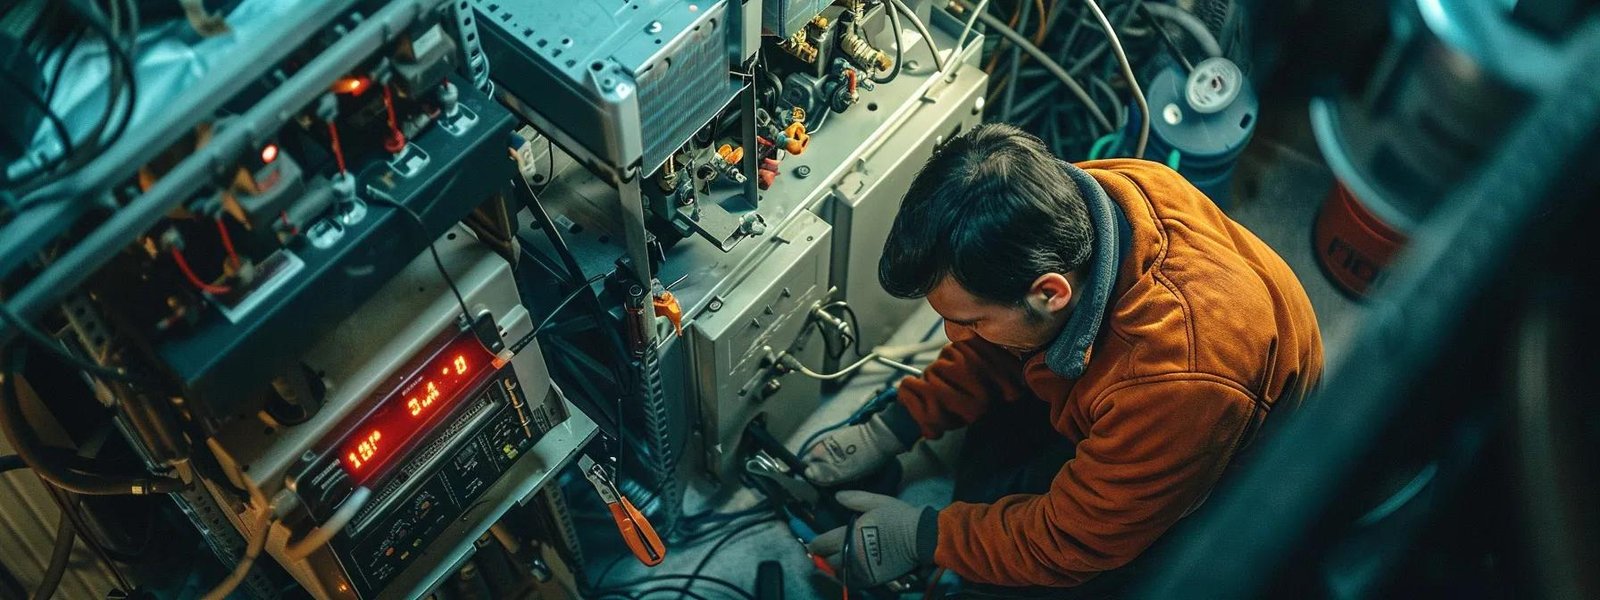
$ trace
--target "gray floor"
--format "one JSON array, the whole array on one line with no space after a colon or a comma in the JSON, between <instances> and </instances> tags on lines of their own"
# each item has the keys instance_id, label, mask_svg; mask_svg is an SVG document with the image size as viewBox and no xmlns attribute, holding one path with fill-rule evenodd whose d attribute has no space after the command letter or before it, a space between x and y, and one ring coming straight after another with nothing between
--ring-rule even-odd
<instances>
[{"instance_id":1,"label":"gray floor","mask_svg":"<svg viewBox=\"0 0 1600 600\"><path fill-rule=\"evenodd\" d=\"M1301 278L1323 329L1326 356L1331 361L1339 354L1363 307L1332 286L1315 263L1310 231L1317 211L1333 180L1318 158L1297 115L1288 115L1271 134L1273 139L1258 139L1244 156L1235 180L1236 199L1228 212L1276 249ZM751 590L759 562L773 559L783 565L787 599L834 597L839 589L816 572L784 525L772 520L738 535L722 547L702 572ZM708 548L723 536L719 533L698 544L671 548L667 560L654 569L645 569L633 560L622 560L606 575L605 586L638 581L637 591L667 584L681 587L683 580L645 581L661 575L689 573L702 561ZM847 387L830 396L789 444L797 446L808 433L847 417L886 380L886 371L875 371L855 378ZM912 483L901 496L914 504L941 506L949 502L950 479L936 475ZM937 321L937 315L925 306L912 315L890 343L904 343L921 339ZM948 441L933 449L918 445L926 464L937 466L952 455L960 436L946 436ZM743 491L719 507L723 510L745 508L756 502L754 495ZM692 589L707 598L730 598L735 596L712 585L697 583ZM679 597L673 590L649 594L650 599ZM609 557L598 557L596 571L610 563ZM691 501L688 513L708 508ZM924 362L932 358L933 352L918 357Z\"/></svg>"}]
</instances>

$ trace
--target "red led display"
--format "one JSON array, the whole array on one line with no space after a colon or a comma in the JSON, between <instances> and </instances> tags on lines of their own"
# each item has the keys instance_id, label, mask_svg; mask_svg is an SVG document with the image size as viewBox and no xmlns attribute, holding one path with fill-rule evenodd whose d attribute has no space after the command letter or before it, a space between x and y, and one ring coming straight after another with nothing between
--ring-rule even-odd
<instances>
[{"instance_id":1,"label":"red led display","mask_svg":"<svg viewBox=\"0 0 1600 600\"><path fill-rule=\"evenodd\" d=\"M492 357L472 335L464 334L446 345L414 371L401 385L384 398L340 448L340 459L346 471L358 482L363 482L384 469L385 465L424 433L439 416L448 412L481 376L493 370Z\"/></svg>"}]
</instances>

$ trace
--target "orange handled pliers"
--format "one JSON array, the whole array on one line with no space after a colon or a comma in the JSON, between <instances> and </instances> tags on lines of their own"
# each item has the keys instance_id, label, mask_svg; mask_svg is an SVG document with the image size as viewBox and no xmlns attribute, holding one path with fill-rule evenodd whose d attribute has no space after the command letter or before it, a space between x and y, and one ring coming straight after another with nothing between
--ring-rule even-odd
<instances>
[{"instance_id":1,"label":"orange handled pliers","mask_svg":"<svg viewBox=\"0 0 1600 600\"><path fill-rule=\"evenodd\" d=\"M579 466L607 506L625 543L639 561L647 566L656 566L664 559L666 550L663 542L650 523L634 505L617 488L610 474L601 466L585 454L579 457Z\"/></svg>"}]
</instances>

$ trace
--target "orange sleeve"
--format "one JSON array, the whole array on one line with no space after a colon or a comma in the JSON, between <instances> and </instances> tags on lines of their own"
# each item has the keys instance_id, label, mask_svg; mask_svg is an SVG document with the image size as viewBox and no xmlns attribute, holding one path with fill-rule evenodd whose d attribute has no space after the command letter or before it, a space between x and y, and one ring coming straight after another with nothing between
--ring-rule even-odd
<instances>
[{"instance_id":1,"label":"orange sleeve","mask_svg":"<svg viewBox=\"0 0 1600 600\"><path fill-rule=\"evenodd\" d=\"M966 426L987 412L993 402L1032 396L1022 376L1022 361L1018 357L995 345L976 339L948 344L921 377L904 379L899 387L898 399L921 428L924 437L935 440L947 431Z\"/></svg>"},{"instance_id":2,"label":"orange sleeve","mask_svg":"<svg viewBox=\"0 0 1600 600\"><path fill-rule=\"evenodd\" d=\"M935 562L972 581L1004 585L1072 586L1083 583L1100 572L1122 566L1140 554L1180 518L1200 502L1221 475L1252 417L1254 403L1241 386L1208 375L1180 374L1140 379L1110 389L1094 407L1094 419L1087 437L1078 444L1075 457L1064 465L1045 495L1012 495L992 504L955 503L940 512Z\"/></svg>"}]
</instances>

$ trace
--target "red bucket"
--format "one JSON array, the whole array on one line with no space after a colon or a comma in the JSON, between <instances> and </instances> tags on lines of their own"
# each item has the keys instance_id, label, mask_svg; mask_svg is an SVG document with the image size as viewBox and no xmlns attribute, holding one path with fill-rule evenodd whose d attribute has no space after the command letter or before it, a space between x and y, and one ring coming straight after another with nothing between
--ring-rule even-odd
<instances>
[{"instance_id":1,"label":"red bucket","mask_svg":"<svg viewBox=\"0 0 1600 600\"><path fill-rule=\"evenodd\" d=\"M1393 255L1406 244L1407 236L1390 225L1379 219L1341 184L1336 183L1324 203L1314 225L1315 252L1324 272L1335 285L1358 298L1364 297L1371 284L1381 277Z\"/></svg>"}]
</instances>

